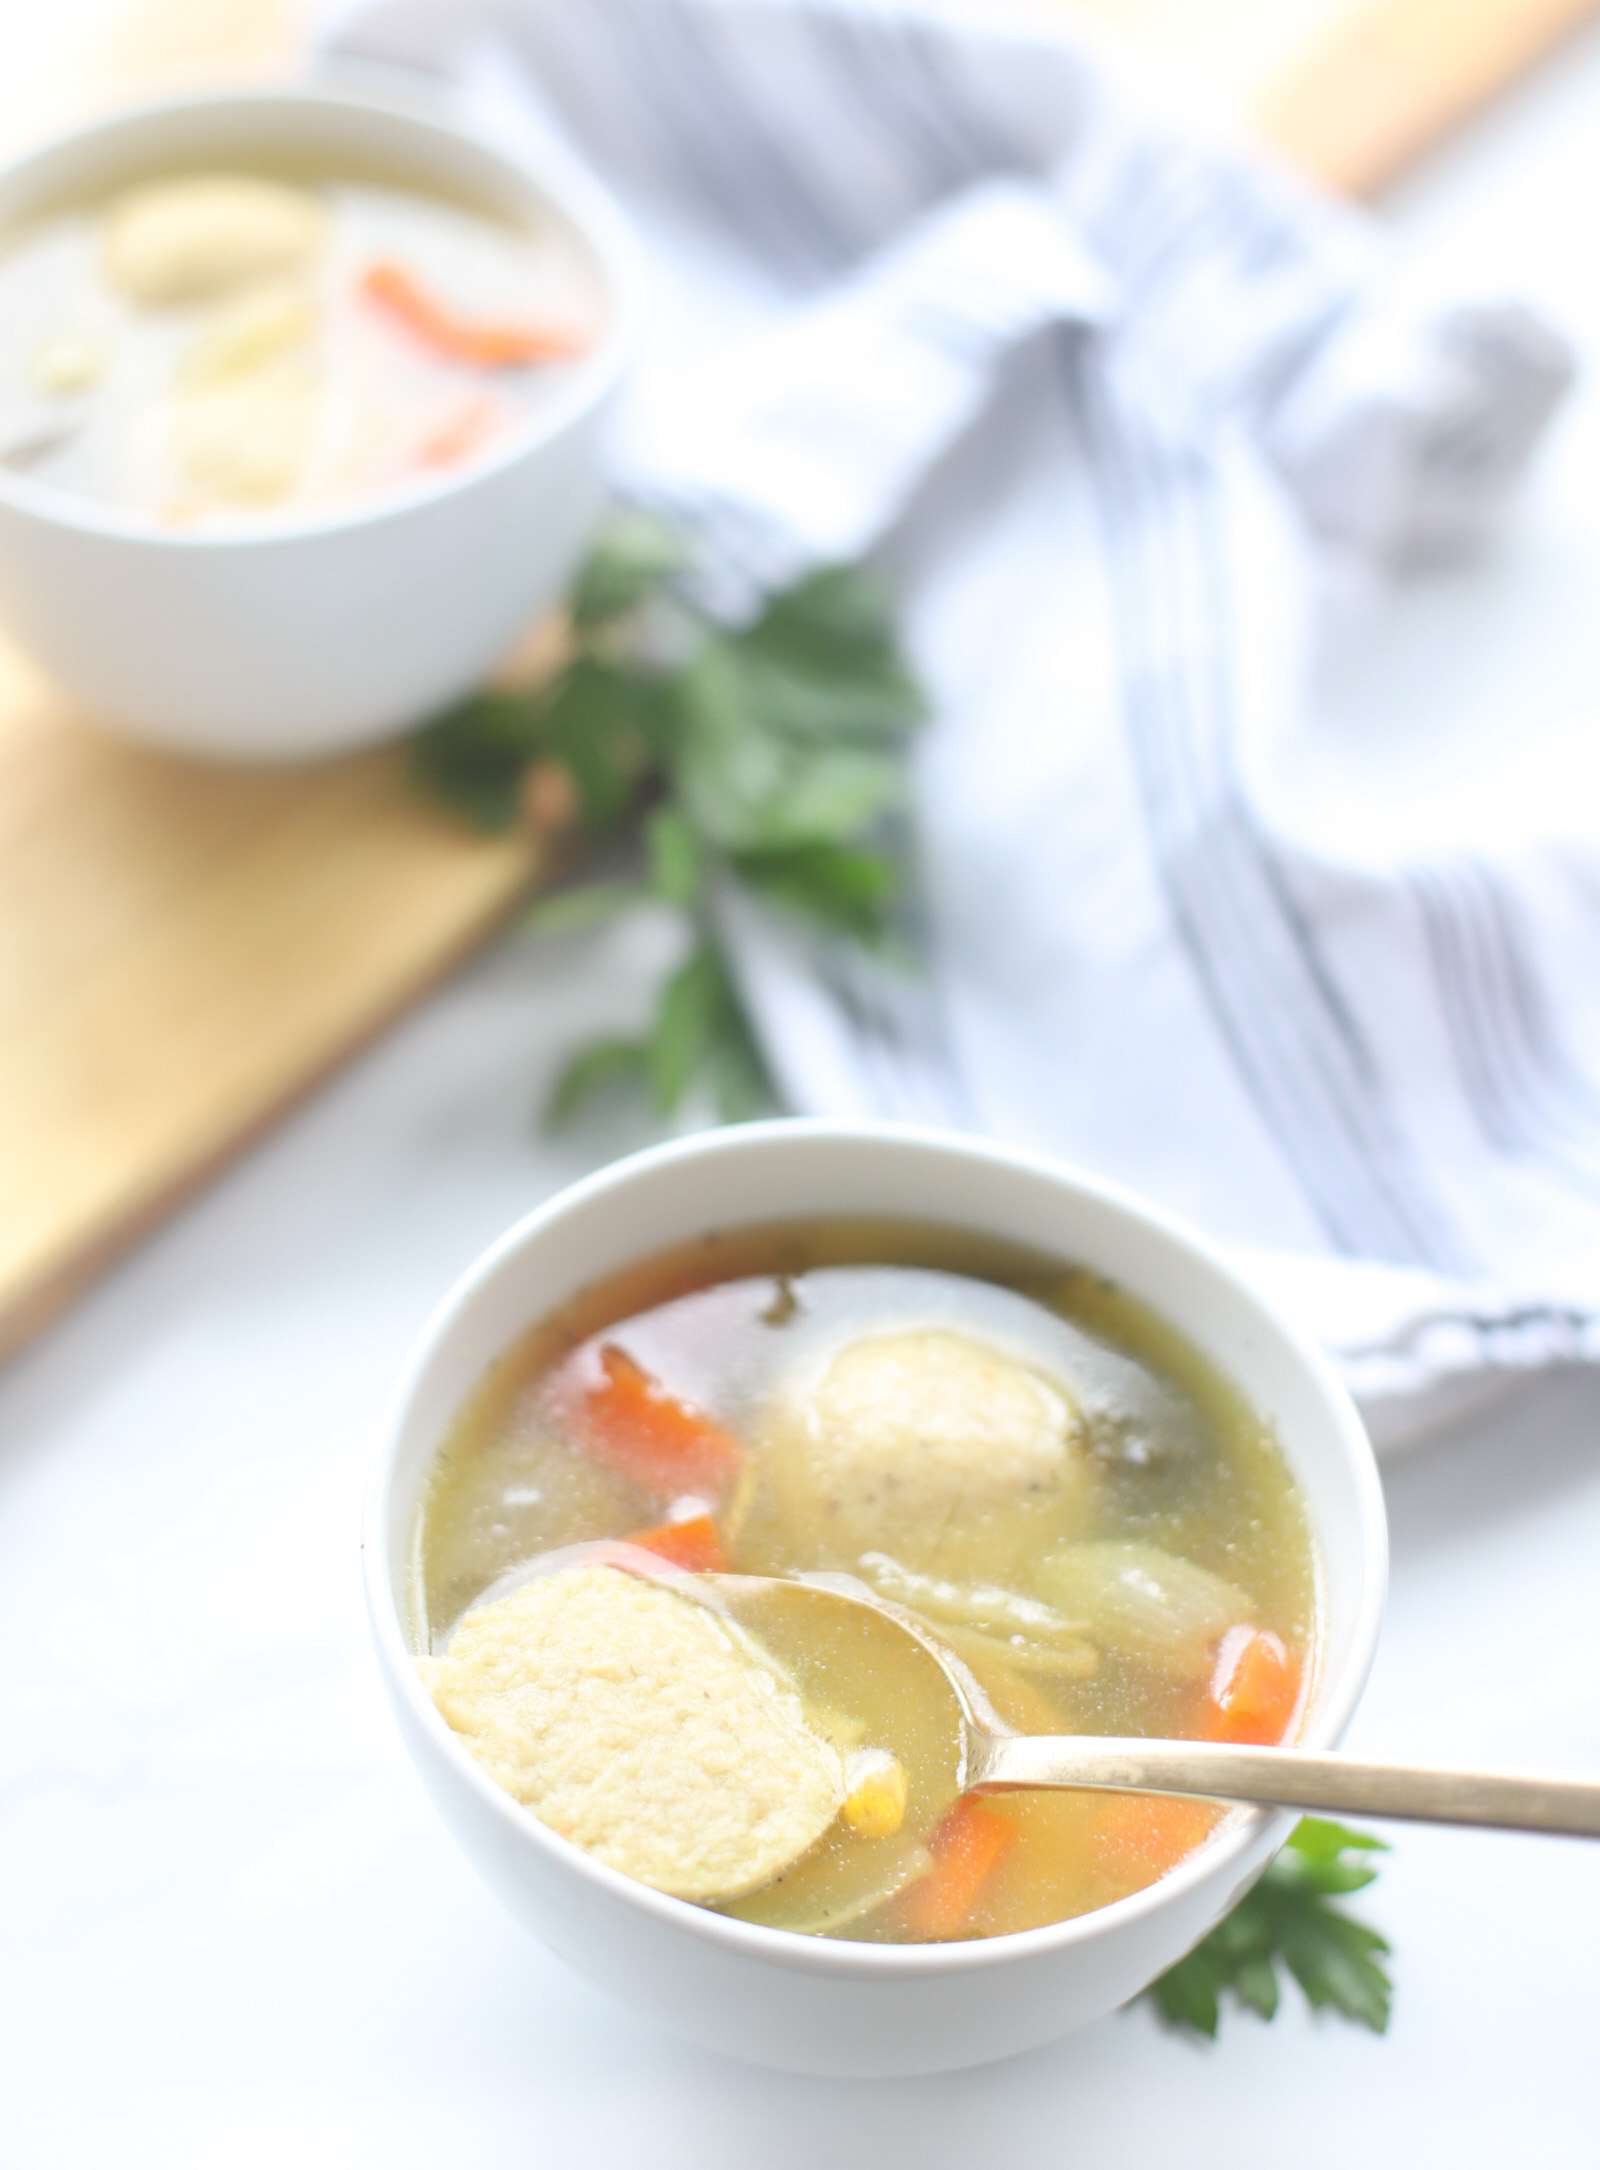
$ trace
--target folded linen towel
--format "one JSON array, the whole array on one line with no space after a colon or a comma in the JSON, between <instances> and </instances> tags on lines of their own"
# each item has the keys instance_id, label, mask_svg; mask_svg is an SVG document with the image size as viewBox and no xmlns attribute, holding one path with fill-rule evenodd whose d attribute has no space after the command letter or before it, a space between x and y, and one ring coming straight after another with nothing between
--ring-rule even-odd
<instances>
[{"instance_id":1,"label":"folded linen towel","mask_svg":"<svg viewBox=\"0 0 1600 2170\"><path fill-rule=\"evenodd\" d=\"M967 25L878 0L361 0L332 29L334 53L424 67L453 81L485 130L555 134L603 173L637 219L661 273L655 332L615 449L618 487L694 526L708 594L730 615L814 563L874 554L901 595L908 644L935 704L914 768L926 976L902 981L749 899L729 899L728 933L772 1069L797 1110L943 1121L1051 1149L1159 1199L1232 1245L1335 1351L1385 1442L1405 1439L1496 1375L1600 1354L1600 1083L1581 1061L1600 1047L1569 960L1591 908L1594 853L1511 858L1492 830L1447 855L1330 837L1262 784L1307 695L1308 655L1329 566L1379 566L1472 539L1496 514L1569 373L1564 348L1527 312L1500 302L1421 303L1393 281L1366 222L1157 110L1071 40Z\"/></svg>"}]
</instances>

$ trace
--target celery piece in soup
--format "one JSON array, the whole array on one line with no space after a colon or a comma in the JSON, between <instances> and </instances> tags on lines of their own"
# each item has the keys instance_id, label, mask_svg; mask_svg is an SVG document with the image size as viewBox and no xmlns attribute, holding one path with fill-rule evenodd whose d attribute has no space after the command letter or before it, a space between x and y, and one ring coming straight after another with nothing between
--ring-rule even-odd
<instances>
[{"instance_id":1,"label":"celery piece in soup","mask_svg":"<svg viewBox=\"0 0 1600 2170\"><path fill-rule=\"evenodd\" d=\"M1113 1655L1143 1662L1180 1677L1208 1677L1218 1642L1229 1627L1254 1619L1255 1607L1242 1591L1202 1566L1154 1545L1130 1540L1105 1540L1062 1547L1040 1561L1032 1572L1034 1585L1051 1602L1080 1623L1084 1633Z\"/></svg>"},{"instance_id":2,"label":"celery piece in soup","mask_svg":"<svg viewBox=\"0 0 1600 2170\"><path fill-rule=\"evenodd\" d=\"M859 1570L881 1597L918 1613L944 1630L972 1630L1029 1667L1071 1674L1093 1672L1098 1654L1081 1621L1073 1620L1035 1598L993 1585L961 1584L907 1570L887 1554L871 1551L861 1554Z\"/></svg>"},{"instance_id":3,"label":"celery piece in soup","mask_svg":"<svg viewBox=\"0 0 1600 2170\"><path fill-rule=\"evenodd\" d=\"M321 314L314 294L292 281L273 281L249 288L221 308L195 341L179 358L176 379L180 392L200 392L229 381L245 377L292 352L307 347L320 329Z\"/></svg>"}]
</instances>

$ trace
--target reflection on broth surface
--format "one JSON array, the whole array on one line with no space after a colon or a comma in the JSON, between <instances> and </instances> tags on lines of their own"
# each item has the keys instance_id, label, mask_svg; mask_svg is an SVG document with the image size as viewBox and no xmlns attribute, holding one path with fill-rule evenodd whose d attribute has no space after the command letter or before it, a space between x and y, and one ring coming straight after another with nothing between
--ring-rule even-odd
<instances>
[{"instance_id":1,"label":"reflection on broth surface","mask_svg":"<svg viewBox=\"0 0 1600 2170\"><path fill-rule=\"evenodd\" d=\"M538 1677L495 1675L488 1705L448 1704L437 1682L526 1564L575 1543L630 1540L634 1567L680 1577L708 1570L774 1578L841 1570L916 1616L967 1665L1003 1720L1020 1730L1279 1740L1293 1727L1316 1661L1316 1565L1301 1502L1270 1431L1199 1350L1102 1277L986 1239L926 1225L827 1219L719 1233L629 1267L539 1322L493 1366L454 1423L419 1508L415 1560L416 1634L442 1706L466 1738L546 1721L542 1702L596 1712L631 1659L613 1645ZM1143 1887L1193 1850L1226 1812L1197 1802L1066 1793L961 1798L947 1692L934 1667L871 1619L822 1631L781 1593L737 1620L773 1673L763 1692L794 1698L826 1754L843 1757L845 1801L818 1841L723 1909L773 1926L882 1942L988 1936L1068 1918Z\"/></svg>"}]
</instances>

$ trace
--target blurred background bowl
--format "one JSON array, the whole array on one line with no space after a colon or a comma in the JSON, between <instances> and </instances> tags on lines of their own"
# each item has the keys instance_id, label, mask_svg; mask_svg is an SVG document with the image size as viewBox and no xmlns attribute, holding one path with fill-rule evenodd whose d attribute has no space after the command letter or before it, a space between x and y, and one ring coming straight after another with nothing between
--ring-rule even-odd
<instances>
[{"instance_id":1,"label":"blurred background bowl","mask_svg":"<svg viewBox=\"0 0 1600 2170\"><path fill-rule=\"evenodd\" d=\"M604 297L601 336L558 393L473 464L308 517L263 516L258 526L178 532L0 468L0 624L92 717L129 736L170 748L228 758L280 760L332 753L405 731L477 684L565 585L603 506L602 429L634 344L640 308L638 260L622 216L587 177L546 151L525 156L476 140L447 117L384 98L310 88L233 92L152 105L71 131L0 170L0 237L63 204L101 199L127 180L205 162L235 170L253 159L391 174L516 220L553 215L573 227L594 256Z\"/></svg>"}]
</instances>

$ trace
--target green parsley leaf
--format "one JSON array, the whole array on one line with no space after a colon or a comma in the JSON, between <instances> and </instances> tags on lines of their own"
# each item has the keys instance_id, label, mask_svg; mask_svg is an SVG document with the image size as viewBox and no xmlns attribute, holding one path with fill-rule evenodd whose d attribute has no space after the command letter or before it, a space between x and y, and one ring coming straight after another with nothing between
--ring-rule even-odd
<instances>
[{"instance_id":1,"label":"green parsley leaf","mask_svg":"<svg viewBox=\"0 0 1600 2170\"><path fill-rule=\"evenodd\" d=\"M527 693L491 689L472 697L423 729L412 743L413 773L437 796L472 825L495 833L512 827L518 815L521 775L540 747L537 697Z\"/></svg>"},{"instance_id":2,"label":"green parsley leaf","mask_svg":"<svg viewBox=\"0 0 1600 2170\"><path fill-rule=\"evenodd\" d=\"M1276 2014L1280 1995L1278 1977L1271 1959L1265 1956L1248 1954L1237 1960L1230 1986L1241 2003L1253 2010L1264 2020L1270 2021Z\"/></svg>"},{"instance_id":3,"label":"green parsley leaf","mask_svg":"<svg viewBox=\"0 0 1600 2170\"><path fill-rule=\"evenodd\" d=\"M885 683L874 676L852 670L839 658L827 669L817 665L803 671L772 660L762 651L759 628L735 644L745 682L747 704L766 730L803 744L884 747L898 742L919 711L906 708L899 681Z\"/></svg>"},{"instance_id":4,"label":"green parsley leaf","mask_svg":"<svg viewBox=\"0 0 1600 2170\"><path fill-rule=\"evenodd\" d=\"M559 1073L546 1102L544 1120L553 1129L566 1126L607 1087L617 1083L636 1083L649 1078L649 1043L643 1040L614 1037L597 1040L575 1053Z\"/></svg>"},{"instance_id":5,"label":"green parsley leaf","mask_svg":"<svg viewBox=\"0 0 1600 2170\"><path fill-rule=\"evenodd\" d=\"M731 862L742 879L778 903L867 943L880 944L887 934L888 914L900 887L900 869L887 855L864 847L817 842L784 850L736 855Z\"/></svg>"},{"instance_id":6,"label":"green parsley leaf","mask_svg":"<svg viewBox=\"0 0 1600 2170\"><path fill-rule=\"evenodd\" d=\"M1390 1948L1380 1933L1323 1905L1318 1913L1284 1923L1281 1942L1283 1958L1314 2010L1330 2006L1344 2016L1381 2034L1387 2027L1393 1988L1379 1960Z\"/></svg>"},{"instance_id":7,"label":"green parsley leaf","mask_svg":"<svg viewBox=\"0 0 1600 2170\"><path fill-rule=\"evenodd\" d=\"M1380 2034L1387 2029L1393 1986L1381 1962L1390 1948L1380 1933L1342 1912L1332 1901L1370 1883L1378 1872L1371 1864L1346 1862L1344 1855L1387 1851L1383 1841L1322 1819L1304 1818L1255 1886L1207 1937L1144 1992L1169 2026L1215 2039L1225 1994L1269 2020L1279 2008L1279 1964L1288 1969L1313 2010L1329 2009Z\"/></svg>"},{"instance_id":8,"label":"green parsley leaf","mask_svg":"<svg viewBox=\"0 0 1600 2170\"><path fill-rule=\"evenodd\" d=\"M757 699L770 727L793 736L872 743L898 740L924 716L926 704L900 659L887 597L857 571L836 566L819 571L772 598L761 616L738 638L743 662L760 689Z\"/></svg>"},{"instance_id":9,"label":"green parsley leaf","mask_svg":"<svg viewBox=\"0 0 1600 2170\"><path fill-rule=\"evenodd\" d=\"M721 1123L729 1124L750 1121L772 1112L775 1105L775 1093L763 1059L740 1009L736 1005L707 1055L708 1080Z\"/></svg>"},{"instance_id":10,"label":"green parsley leaf","mask_svg":"<svg viewBox=\"0 0 1600 2170\"><path fill-rule=\"evenodd\" d=\"M736 643L713 634L676 681L678 721L674 767L685 813L709 842L733 852L781 849L816 842L844 843L854 839L904 797L903 765L895 755L842 741L801 743L764 704L772 689L772 676L750 668Z\"/></svg>"},{"instance_id":11,"label":"green parsley leaf","mask_svg":"<svg viewBox=\"0 0 1600 2170\"><path fill-rule=\"evenodd\" d=\"M658 1114L674 1112L695 1082L709 1084L723 1121L743 1120L773 1103L770 1084L741 1008L734 983L715 942L705 937L664 986L649 1043L650 1080Z\"/></svg>"},{"instance_id":12,"label":"green parsley leaf","mask_svg":"<svg viewBox=\"0 0 1600 2170\"><path fill-rule=\"evenodd\" d=\"M649 1047L651 1085L658 1114L667 1115L677 1107L706 1060L715 1035L722 996L722 975L719 962L708 944L701 943L669 978L662 992Z\"/></svg>"},{"instance_id":13,"label":"green parsley leaf","mask_svg":"<svg viewBox=\"0 0 1600 2170\"><path fill-rule=\"evenodd\" d=\"M648 885L634 881L600 881L563 889L533 902L519 922L522 931L546 936L584 931L610 923L648 900L656 893Z\"/></svg>"},{"instance_id":14,"label":"green parsley leaf","mask_svg":"<svg viewBox=\"0 0 1600 2170\"><path fill-rule=\"evenodd\" d=\"M701 848L692 825L678 809L670 805L657 808L646 823L645 840L655 894L670 903L690 907L701 895L703 873Z\"/></svg>"},{"instance_id":15,"label":"green parsley leaf","mask_svg":"<svg viewBox=\"0 0 1600 2170\"><path fill-rule=\"evenodd\" d=\"M1162 2018L1170 2026L1215 2039L1220 2021L1220 1994L1224 1979L1223 1970L1202 1945L1169 1968L1144 1994L1154 2001Z\"/></svg>"},{"instance_id":16,"label":"green parsley leaf","mask_svg":"<svg viewBox=\"0 0 1600 2170\"><path fill-rule=\"evenodd\" d=\"M646 514L634 512L617 517L608 526L577 577L569 602L569 615L575 631L586 632L642 605L686 565L684 542L669 525Z\"/></svg>"},{"instance_id":17,"label":"green parsley leaf","mask_svg":"<svg viewBox=\"0 0 1600 2170\"><path fill-rule=\"evenodd\" d=\"M655 689L632 674L581 654L546 692L538 714L540 751L565 763L576 785L585 823L593 832L605 832L615 828L633 803L649 764L648 742Z\"/></svg>"},{"instance_id":18,"label":"green parsley leaf","mask_svg":"<svg viewBox=\"0 0 1600 2170\"><path fill-rule=\"evenodd\" d=\"M905 800L905 737L923 713L923 700L899 657L887 597L855 567L825 568L769 600L749 627L713 626L680 576L689 561L685 542L657 520L631 514L612 524L578 577L568 605L572 652L554 678L532 691L482 693L427 728L414 744L415 773L475 825L500 829L538 816L542 765L569 779L586 832L641 845L648 879L581 886L533 907L524 924L544 932L597 924L649 895L683 915L690 948L667 983L647 1037L607 1040L579 1055L560 1076L550 1102L551 1120L565 1121L594 1093L618 1083L647 1083L659 1113L672 1113L692 1086L710 1090L724 1119L737 1120L772 1105L772 1089L724 953L712 900L719 884L737 881L847 938L885 950L900 874L881 824Z\"/></svg>"},{"instance_id":19,"label":"green parsley leaf","mask_svg":"<svg viewBox=\"0 0 1600 2170\"><path fill-rule=\"evenodd\" d=\"M1370 1834L1356 1831L1334 1821L1307 1816L1301 1818L1287 1844L1302 1864L1302 1872L1309 1876L1317 1873L1317 1863L1335 1863L1346 1852L1388 1852L1388 1843Z\"/></svg>"}]
</instances>

